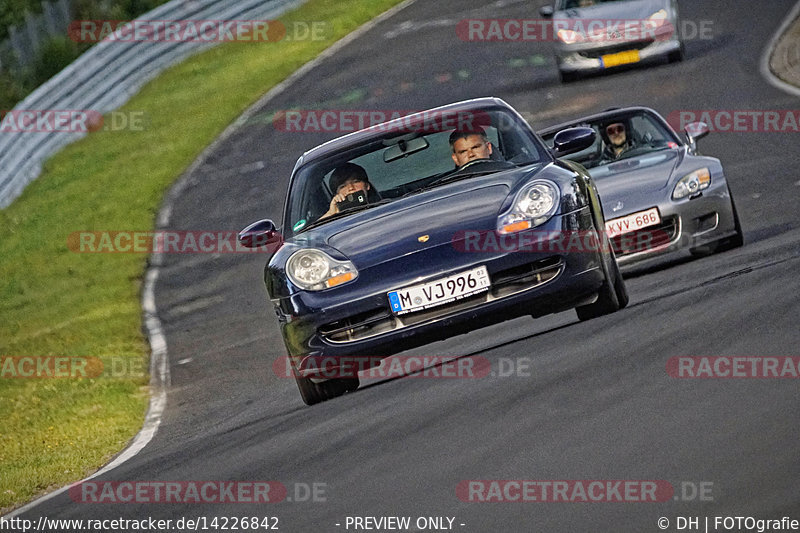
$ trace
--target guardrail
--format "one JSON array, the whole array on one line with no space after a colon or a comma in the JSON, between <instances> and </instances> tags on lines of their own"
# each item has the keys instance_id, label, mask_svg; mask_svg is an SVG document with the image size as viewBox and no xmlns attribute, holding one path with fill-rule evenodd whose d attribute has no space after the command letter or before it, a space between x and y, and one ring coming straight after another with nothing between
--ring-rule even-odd
<instances>
[{"instance_id":1,"label":"guardrail","mask_svg":"<svg viewBox=\"0 0 800 533\"><path fill-rule=\"evenodd\" d=\"M163 70L192 54L218 44L213 42L126 42L106 40L97 44L15 106L14 110L90 110L105 114L121 106L145 84ZM85 136L86 132L0 132L0 209L7 207L40 174L43 162L66 145ZM306 0L174 0L141 16L140 20L236 20L275 19L288 10L301 4Z\"/></svg>"}]
</instances>

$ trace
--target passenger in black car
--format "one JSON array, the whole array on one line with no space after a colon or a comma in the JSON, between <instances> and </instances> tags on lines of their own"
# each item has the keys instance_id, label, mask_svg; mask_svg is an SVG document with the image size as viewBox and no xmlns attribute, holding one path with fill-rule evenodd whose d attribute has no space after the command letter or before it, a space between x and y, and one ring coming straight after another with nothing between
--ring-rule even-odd
<instances>
[{"instance_id":1,"label":"passenger in black car","mask_svg":"<svg viewBox=\"0 0 800 533\"><path fill-rule=\"evenodd\" d=\"M340 204L345 201L348 195L357 193L362 191L365 192L365 199L370 200L376 196L368 193L373 190L370 183L365 169L359 165L352 163L345 163L334 170L329 181L330 188L334 195L330 203L328 211L320 217L320 220L340 212Z\"/></svg>"}]
</instances>

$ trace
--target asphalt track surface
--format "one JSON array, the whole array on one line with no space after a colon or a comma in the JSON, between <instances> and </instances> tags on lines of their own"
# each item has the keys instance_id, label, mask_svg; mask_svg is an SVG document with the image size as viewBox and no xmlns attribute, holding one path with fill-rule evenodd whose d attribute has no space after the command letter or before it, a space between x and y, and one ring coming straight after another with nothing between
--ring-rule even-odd
<instances>
[{"instance_id":1,"label":"asphalt track surface","mask_svg":"<svg viewBox=\"0 0 800 533\"><path fill-rule=\"evenodd\" d=\"M702 153L721 158L740 212L747 242L743 248L698 260L681 260L631 273L627 279L632 304L619 313L581 324L571 312L538 319L518 319L414 350L413 354L486 358L494 375L481 379L401 379L363 381L359 391L310 408L303 405L293 380L276 377L271 362L285 353L262 282L264 255L168 255L156 287L156 301L167 339L171 377L167 408L157 435L138 455L99 479L117 481L236 480L282 482L294 500L296 484L324 483L324 495L315 501L286 501L269 504L78 504L63 493L22 514L22 518L147 518L277 516L281 532L345 531L346 516L452 516L454 529L467 532L532 531L659 531L658 518L669 518L668 531L676 531L678 516L709 516L800 517L800 460L798 454L800 387L796 379L674 379L664 369L673 356L800 356L800 280L798 133L716 133L699 141ZM457 38L454 23L464 18L538 18L527 0L416 2L380 24L302 77L226 140L193 172L173 206L172 230L237 230L262 217L280 219L287 179L299 154L336 134L278 132L268 118L272 111L289 108L416 110L477 96L499 96L514 105L538 128L612 106L647 104L665 115L681 109L798 109L798 99L771 87L758 72L763 50L794 2L683 2L684 19L713 22L713 39L687 41L687 61L631 70L560 85L548 43L465 43ZM460 501L455 491L460 481L477 480L666 480L676 489L675 498L660 503L481 503ZM499 377L500 366L524 360L530 365L511 377ZM711 488L703 500L683 490L685 481Z\"/></svg>"}]
</instances>

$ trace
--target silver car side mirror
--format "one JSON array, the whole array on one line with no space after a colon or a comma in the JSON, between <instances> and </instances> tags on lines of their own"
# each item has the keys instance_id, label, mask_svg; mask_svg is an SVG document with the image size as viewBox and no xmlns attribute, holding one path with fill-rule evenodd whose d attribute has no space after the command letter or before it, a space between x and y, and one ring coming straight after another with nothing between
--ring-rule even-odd
<instances>
[{"instance_id":1,"label":"silver car side mirror","mask_svg":"<svg viewBox=\"0 0 800 533\"><path fill-rule=\"evenodd\" d=\"M693 122L686 125L684 129L689 146L693 152L697 150L697 140L705 136L709 133L709 128L707 124L703 122Z\"/></svg>"}]
</instances>

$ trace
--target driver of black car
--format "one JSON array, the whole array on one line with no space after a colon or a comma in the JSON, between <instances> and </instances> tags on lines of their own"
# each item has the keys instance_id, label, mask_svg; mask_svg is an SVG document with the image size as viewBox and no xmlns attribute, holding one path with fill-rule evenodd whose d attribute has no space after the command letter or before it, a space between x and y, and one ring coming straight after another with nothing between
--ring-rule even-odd
<instances>
[{"instance_id":1,"label":"driver of black car","mask_svg":"<svg viewBox=\"0 0 800 533\"><path fill-rule=\"evenodd\" d=\"M602 155L602 160L607 162L619 159L628 151L634 148L630 128L626 125L625 121L616 121L607 124L601 127L600 131L604 144L604 149Z\"/></svg>"},{"instance_id":2,"label":"driver of black car","mask_svg":"<svg viewBox=\"0 0 800 533\"><path fill-rule=\"evenodd\" d=\"M490 160L493 152L493 147L485 131L481 128L477 128L472 130L457 130L452 133L449 138L449 142L452 150L452 158L457 168L459 168L475 160Z\"/></svg>"},{"instance_id":3,"label":"driver of black car","mask_svg":"<svg viewBox=\"0 0 800 533\"><path fill-rule=\"evenodd\" d=\"M348 208L362 205L379 200L379 196L370 183L365 169L359 165L352 163L345 163L334 170L329 180L330 188L334 195L330 202L328 211L318 219L321 220Z\"/></svg>"}]
</instances>

